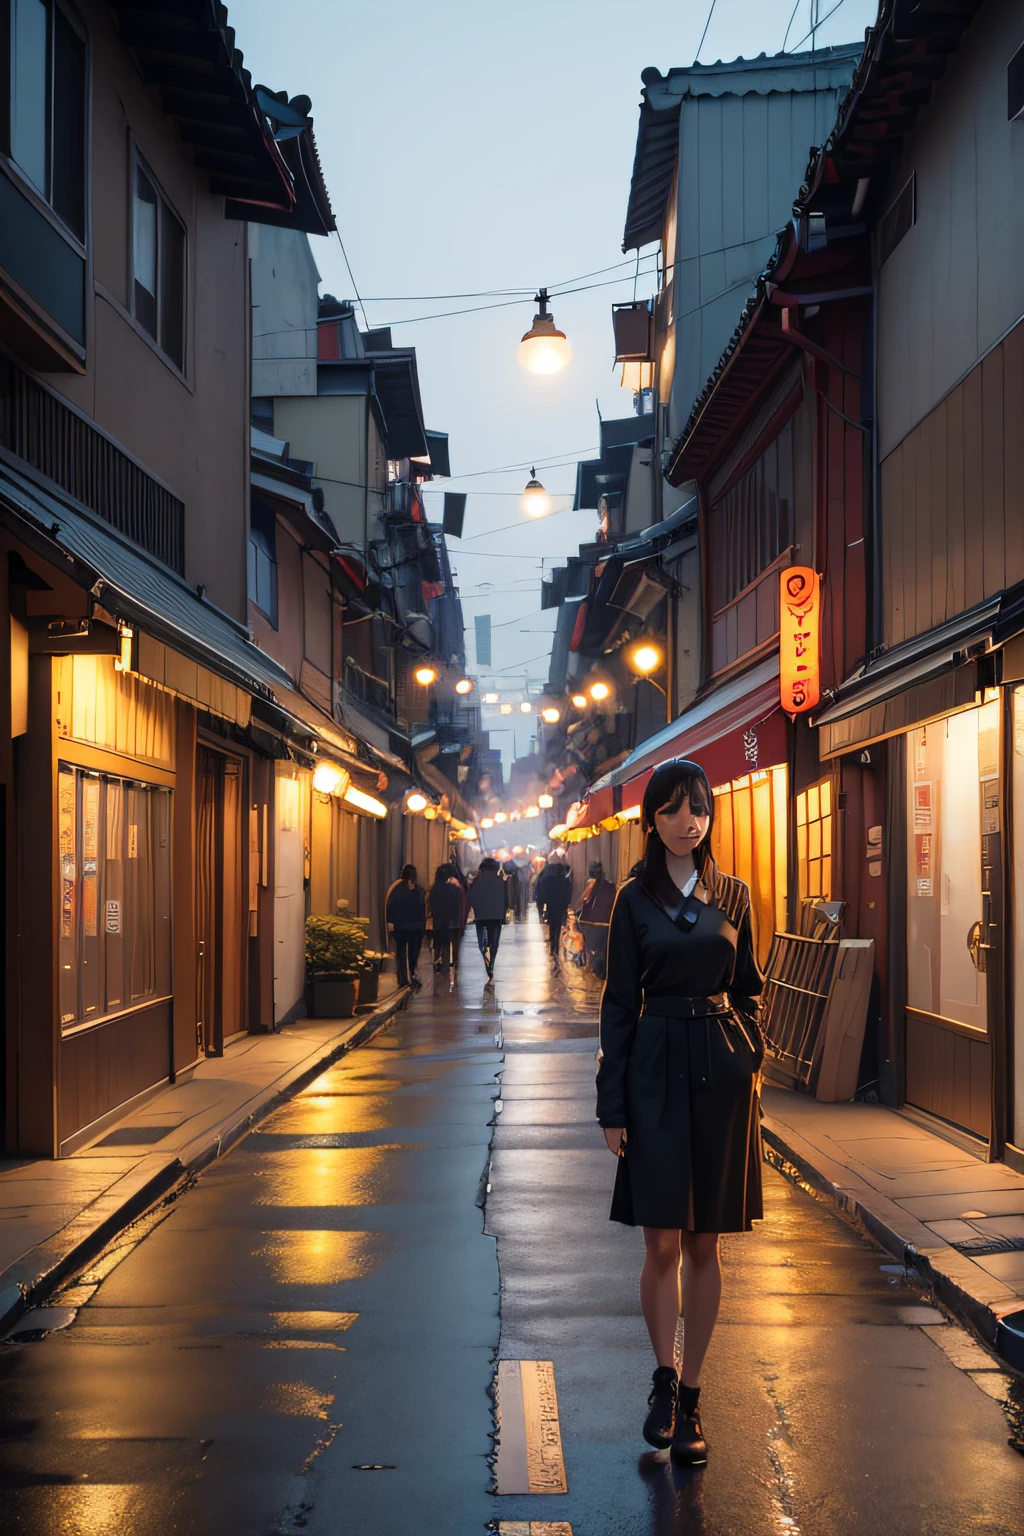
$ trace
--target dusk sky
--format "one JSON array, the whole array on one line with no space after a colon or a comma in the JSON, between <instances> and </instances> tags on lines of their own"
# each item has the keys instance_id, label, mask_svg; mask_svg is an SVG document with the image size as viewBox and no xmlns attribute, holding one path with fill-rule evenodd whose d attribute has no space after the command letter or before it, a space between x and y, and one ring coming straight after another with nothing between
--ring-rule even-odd
<instances>
[{"instance_id":1,"label":"dusk sky","mask_svg":"<svg viewBox=\"0 0 1024 1536\"><path fill-rule=\"evenodd\" d=\"M378 0L368 5L330 0L231 0L230 19L255 82L312 97L316 135L335 214L370 325L393 324L396 343L416 346L427 425L450 433L452 488L470 491L464 541L451 545L465 610L471 668L473 615L489 611L494 627L494 665L515 685L545 677L554 614L539 612L541 562L559 563L595 530L594 514L562 512L541 523L525 523L517 501L534 462L558 509L571 506L576 460L597 447L597 400L604 417L627 415L632 403L612 372L611 303L633 297L634 262L585 280L601 286L553 300L553 312L575 352L568 370L547 379L526 374L516 363L516 344L532 322L534 292L622 263L621 238L635 145L642 69L692 63L709 6L524 0L512 7L464 0ZM700 56L704 62L781 50L793 0L717 0ZM821 44L859 40L876 15L874 0L842 0L816 35ZM312 239L323 291L352 296L339 241ZM425 321L418 317L507 299L408 297L464 294L483 290L521 290L513 306ZM809 47L809 0L800 0L787 48ZM642 261L637 297L653 292L653 255ZM503 474L479 474L509 464L525 466ZM428 509L440 518L439 496Z\"/></svg>"}]
</instances>

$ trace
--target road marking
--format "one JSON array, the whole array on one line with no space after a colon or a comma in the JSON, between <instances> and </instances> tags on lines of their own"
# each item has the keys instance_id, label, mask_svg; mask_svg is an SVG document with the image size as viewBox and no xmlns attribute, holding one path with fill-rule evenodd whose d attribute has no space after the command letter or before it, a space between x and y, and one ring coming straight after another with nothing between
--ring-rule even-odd
<instances>
[{"instance_id":1,"label":"road marking","mask_svg":"<svg viewBox=\"0 0 1024 1536\"><path fill-rule=\"evenodd\" d=\"M498 1494L535 1493L568 1493L563 1456L553 1366L551 1361L499 1361L497 1383L498 1450L495 1471ZM558 1536L563 1536L557 1526L549 1528Z\"/></svg>"}]
</instances>

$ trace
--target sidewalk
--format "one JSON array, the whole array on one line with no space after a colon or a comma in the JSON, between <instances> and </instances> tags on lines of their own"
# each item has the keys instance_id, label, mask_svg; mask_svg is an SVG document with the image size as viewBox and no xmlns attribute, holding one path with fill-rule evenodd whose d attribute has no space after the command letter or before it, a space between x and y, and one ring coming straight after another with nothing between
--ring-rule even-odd
<instances>
[{"instance_id":1,"label":"sidewalk","mask_svg":"<svg viewBox=\"0 0 1024 1536\"><path fill-rule=\"evenodd\" d=\"M339 1056L374 1036L401 1006L408 991L395 988L370 1012L345 1020L302 1019L269 1035L245 1036L227 1047L223 1056L204 1059L191 1076L156 1093L99 1140L65 1160L9 1157L0 1161L0 1332L11 1325L27 1306L40 1303L49 1291L183 1178L196 1173L227 1151L276 1105L299 1090ZM393 977L382 978L382 985L395 983Z\"/></svg>"},{"instance_id":2,"label":"sidewalk","mask_svg":"<svg viewBox=\"0 0 1024 1536\"><path fill-rule=\"evenodd\" d=\"M972 1326L1018 1370L1024 1370L1024 1336L1019 1322L1008 1328L1001 1320L1024 1309L1024 1177L1000 1163L986 1163L891 1109L856 1103L827 1104L785 1089L765 1085L763 1133L768 1159L840 1206L892 1254L932 1283L937 1298Z\"/></svg>"}]
</instances>

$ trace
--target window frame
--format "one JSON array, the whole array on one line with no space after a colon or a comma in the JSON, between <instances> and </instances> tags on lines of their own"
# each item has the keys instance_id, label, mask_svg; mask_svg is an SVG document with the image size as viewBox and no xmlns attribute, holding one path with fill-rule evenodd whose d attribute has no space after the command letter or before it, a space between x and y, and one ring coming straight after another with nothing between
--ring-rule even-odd
<instances>
[{"instance_id":1,"label":"window frame","mask_svg":"<svg viewBox=\"0 0 1024 1536\"><path fill-rule=\"evenodd\" d=\"M92 112L92 42L88 27L76 9L65 0L46 0L48 12L59 11L83 44L83 231L80 237L49 200L53 183L53 87L54 53L52 22L48 20L47 61L49 99L47 103L47 175L49 195L41 191L13 157L11 146L11 37L13 0L0 0L0 169L79 256L88 261L91 228Z\"/></svg>"},{"instance_id":2,"label":"window frame","mask_svg":"<svg viewBox=\"0 0 1024 1536\"><path fill-rule=\"evenodd\" d=\"M190 247L188 226L139 147L134 134L129 133L127 249L128 278L127 285L127 311L139 335L144 338L176 376L186 383L189 360L188 340L190 309L189 296ZM140 168L153 187L157 201L155 282L156 336L151 332L137 312L135 290L136 282L135 251L137 175ZM172 218L179 227L182 235L181 350L180 364L166 349L162 332L161 257L163 222L166 216Z\"/></svg>"},{"instance_id":3,"label":"window frame","mask_svg":"<svg viewBox=\"0 0 1024 1536\"><path fill-rule=\"evenodd\" d=\"M279 564L277 556L277 517L270 507L263 508L254 499L250 503L250 511L247 547L247 598L275 631L279 628ZM256 560L261 554L269 563L271 570L270 578L272 590L270 597L270 611L258 600L257 593L258 588ZM271 517L273 522L273 537L269 538L265 527L260 524Z\"/></svg>"},{"instance_id":4,"label":"window frame","mask_svg":"<svg viewBox=\"0 0 1024 1536\"><path fill-rule=\"evenodd\" d=\"M113 768L87 765L62 752L57 765L57 786L66 773L72 776L74 831L70 855L61 847L59 830L56 877L59 895L56 943L62 967L64 955L71 952L76 1002L75 1014L65 1013L62 979L58 987L58 1024L62 1040L118 1019L168 1003L174 996L174 831L175 793L172 785L142 778L125 771L129 764ZM115 1003L107 1004L109 958L104 940L115 931L107 929L108 800L106 790L112 783L118 785L125 802L118 836L122 850L117 934L122 943L139 939L130 924L140 904L130 901L130 831L128 797L132 791L165 794L167 844L163 862L166 881L167 921L164 952L161 957L159 924L152 932L153 989L131 996L133 957L132 944L118 952L122 996ZM94 863L93 934L84 933L86 861L84 819L85 785L97 784ZM99 1001L93 1012L86 1012L85 941L91 939L97 946L94 956ZM65 892L64 858L70 856L73 866L73 890L69 912L69 934L62 933ZM151 896L158 899L160 874L154 848L148 848L145 861ZM60 792L58 788L58 824L61 828ZM165 978L166 988L156 984Z\"/></svg>"}]
</instances>

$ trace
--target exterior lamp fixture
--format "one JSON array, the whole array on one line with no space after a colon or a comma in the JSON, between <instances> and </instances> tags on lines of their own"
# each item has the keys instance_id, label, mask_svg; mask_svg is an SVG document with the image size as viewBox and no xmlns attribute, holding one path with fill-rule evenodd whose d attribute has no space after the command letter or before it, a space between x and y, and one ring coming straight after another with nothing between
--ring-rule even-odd
<instances>
[{"instance_id":1,"label":"exterior lamp fixture","mask_svg":"<svg viewBox=\"0 0 1024 1536\"><path fill-rule=\"evenodd\" d=\"M630 360L622 363L621 387L637 393L653 387L654 377L654 361L640 361Z\"/></svg>"},{"instance_id":2,"label":"exterior lamp fixture","mask_svg":"<svg viewBox=\"0 0 1024 1536\"><path fill-rule=\"evenodd\" d=\"M546 288L541 288L535 299L538 309L531 328L521 339L517 355L520 365L534 374L547 375L559 372L572 360L572 349L564 333L556 328L553 315L548 313L548 294Z\"/></svg>"},{"instance_id":3,"label":"exterior lamp fixture","mask_svg":"<svg viewBox=\"0 0 1024 1536\"><path fill-rule=\"evenodd\" d=\"M528 714L532 712L533 707L529 702L525 700L521 702L519 707L522 714Z\"/></svg>"},{"instance_id":4,"label":"exterior lamp fixture","mask_svg":"<svg viewBox=\"0 0 1024 1536\"><path fill-rule=\"evenodd\" d=\"M477 832L472 826L467 826L459 829L458 837L463 840L469 842L475 842L477 839Z\"/></svg>"},{"instance_id":5,"label":"exterior lamp fixture","mask_svg":"<svg viewBox=\"0 0 1024 1536\"><path fill-rule=\"evenodd\" d=\"M500 714L508 716L512 714L512 705L509 703L504 703L500 705Z\"/></svg>"},{"instance_id":6,"label":"exterior lamp fixture","mask_svg":"<svg viewBox=\"0 0 1024 1536\"><path fill-rule=\"evenodd\" d=\"M536 519L546 516L551 510L551 499L542 484L536 477L536 469L531 467L531 477L528 481L520 499L521 508L525 516L532 519Z\"/></svg>"},{"instance_id":7,"label":"exterior lamp fixture","mask_svg":"<svg viewBox=\"0 0 1024 1536\"><path fill-rule=\"evenodd\" d=\"M438 818L438 810L436 806L428 804L423 813L425 820L432 821Z\"/></svg>"},{"instance_id":8,"label":"exterior lamp fixture","mask_svg":"<svg viewBox=\"0 0 1024 1536\"><path fill-rule=\"evenodd\" d=\"M497 824L504 824L508 819L507 813L500 811L495 814L494 821Z\"/></svg>"},{"instance_id":9,"label":"exterior lamp fixture","mask_svg":"<svg viewBox=\"0 0 1024 1536\"><path fill-rule=\"evenodd\" d=\"M529 805L526 809L524 814L527 819L537 817L539 814L539 805Z\"/></svg>"},{"instance_id":10,"label":"exterior lamp fixture","mask_svg":"<svg viewBox=\"0 0 1024 1536\"><path fill-rule=\"evenodd\" d=\"M379 819L384 819L387 815L388 806L350 783L344 791L343 800L354 808Z\"/></svg>"},{"instance_id":11,"label":"exterior lamp fixture","mask_svg":"<svg viewBox=\"0 0 1024 1536\"><path fill-rule=\"evenodd\" d=\"M538 805L539 809L551 809L554 804L554 798L549 794L545 793L538 796Z\"/></svg>"},{"instance_id":12,"label":"exterior lamp fixture","mask_svg":"<svg viewBox=\"0 0 1024 1536\"><path fill-rule=\"evenodd\" d=\"M517 810L510 813L509 820L511 822L518 822L521 818L521 813Z\"/></svg>"},{"instance_id":13,"label":"exterior lamp fixture","mask_svg":"<svg viewBox=\"0 0 1024 1536\"><path fill-rule=\"evenodd\" d=\"M598 680L592 684L589 691L592 699L597 702L602 702L608 699L611 693L611 689L608 683Z\"/></svg>"},{"instance_id":14,"label":"exterior lamp fixture","mask_svg":"<svg viewBox=\"0 0 1024 1536\"><path fill-rule=\"evenodd\" d=\"M572 696L571 700L572 706L578 710L582 710L586 708L588 703L587 697L583 694L579 693Z\"/></svg>"},{"instance_id":15,"label":"exterior lamp fixture","mask_svg":"<svg viewBox=\"0 0 1024 1536\"><path fill-rule=\"evenodd\" d=\"M346 771L338 765L328 761L317 762L313 776L313 788L315 792L325 795L330 795L345 789L349 780L349 776Z\"/></svg>"},{"instance_id":16,"label":"exterior lamp fixture","mask_svg":"<svg viewBox=\"0 0 1024 1536\"><path fill-rule=\"evenodd\" d=\"M483 817L480 823L481 828L485 830L491 829L494 825L494 819L490 817Z\"/></svg>"},{"instance_id":17,"label":"exterior lamp fixture","mask_svg":"<svg viewBox=\"0 0 1024 1536\"><path fill-rule=\"evenodd\" d=\"M462 696L466 696L472 692L474 686L472 680L468 678L461 678L455 683L454 688L455 693Z\"/></svg>"},{"instance_id":18,"label":"exterior lamp fixture","mask_svg":"<svg viewBox=\"0 0 1024 1536\"><path fill-rule=\"evenodd\" d=\"M120 651L114 662L114 671L130 672L134 669L132 660L134 631L132 627L125 625L121 625L119 635Z\"/></svg>"},{"instance_id":19,"label":"exterior lamp fixture","mask_svg":"<svg viewBox=\"0 0 1024 1536\"><path fill-rule=\"evenodd\" d=\"M415 682L423 687L428 687L437 681L438 674L436 669L432 666L428 665L424 665L415 669L413 674Z\"/></svg>"},{"instance_id":20,"label":"exterior lamp fixture","mask_svg":"<svg viewBox=\"0 0 1024 1536\"><path fill-rule=\"evenodd\" d=\"M495 692L489 692L484 694L483 699L484 704L489 704L491 705L499 703L500 695Z\"/></svg>"},{"instance_id":21,"label":"exterior lamp fixture","mask_svg":"<svg viewBox=\"0 0 1024 1536\"><path fill-rule=\"evenodd\" d=\"M560 712L555 706L547 706L541 712L541 717L544 722L551 725L558 723L560 719Z\"/></svg>"},{"instance_id":22,"label":"exterior lamp fixture","mask_svg":"<svg viewBox=\"0 0 1024 1536\"><path fill-rule=\"evenodd\" d=\"M660 647L651 643L643 643L636 646L627 656L628 663L633 671L642 676L646 677L659 670L663 663L664 658Z\"/></svg>"},{"instance_id":23,"label":"exterior lamp fixture","mask_svg":"<svg viewBox=\"0 0 1024 1536\"><path fill-rule=\"evenodd\" d=\"M615 345L615 363L622 365L621 385L635 393L652 387L654 380L653 341L653 317L649 305L645 300L612 305L612 316Z\"/></svg>"},{"instance_id":24,"label":"exterior lamp fixture","mask_svg":"<svg viewBox=\"0 0 1024 1536\"><path fill-rule=\"evenodd\" d=\"M414 791L408 795L406 802L406 809L411 812L420 812L425 811L429 803L426 797L422 793Z\"/></svg>"}]
</instances>

